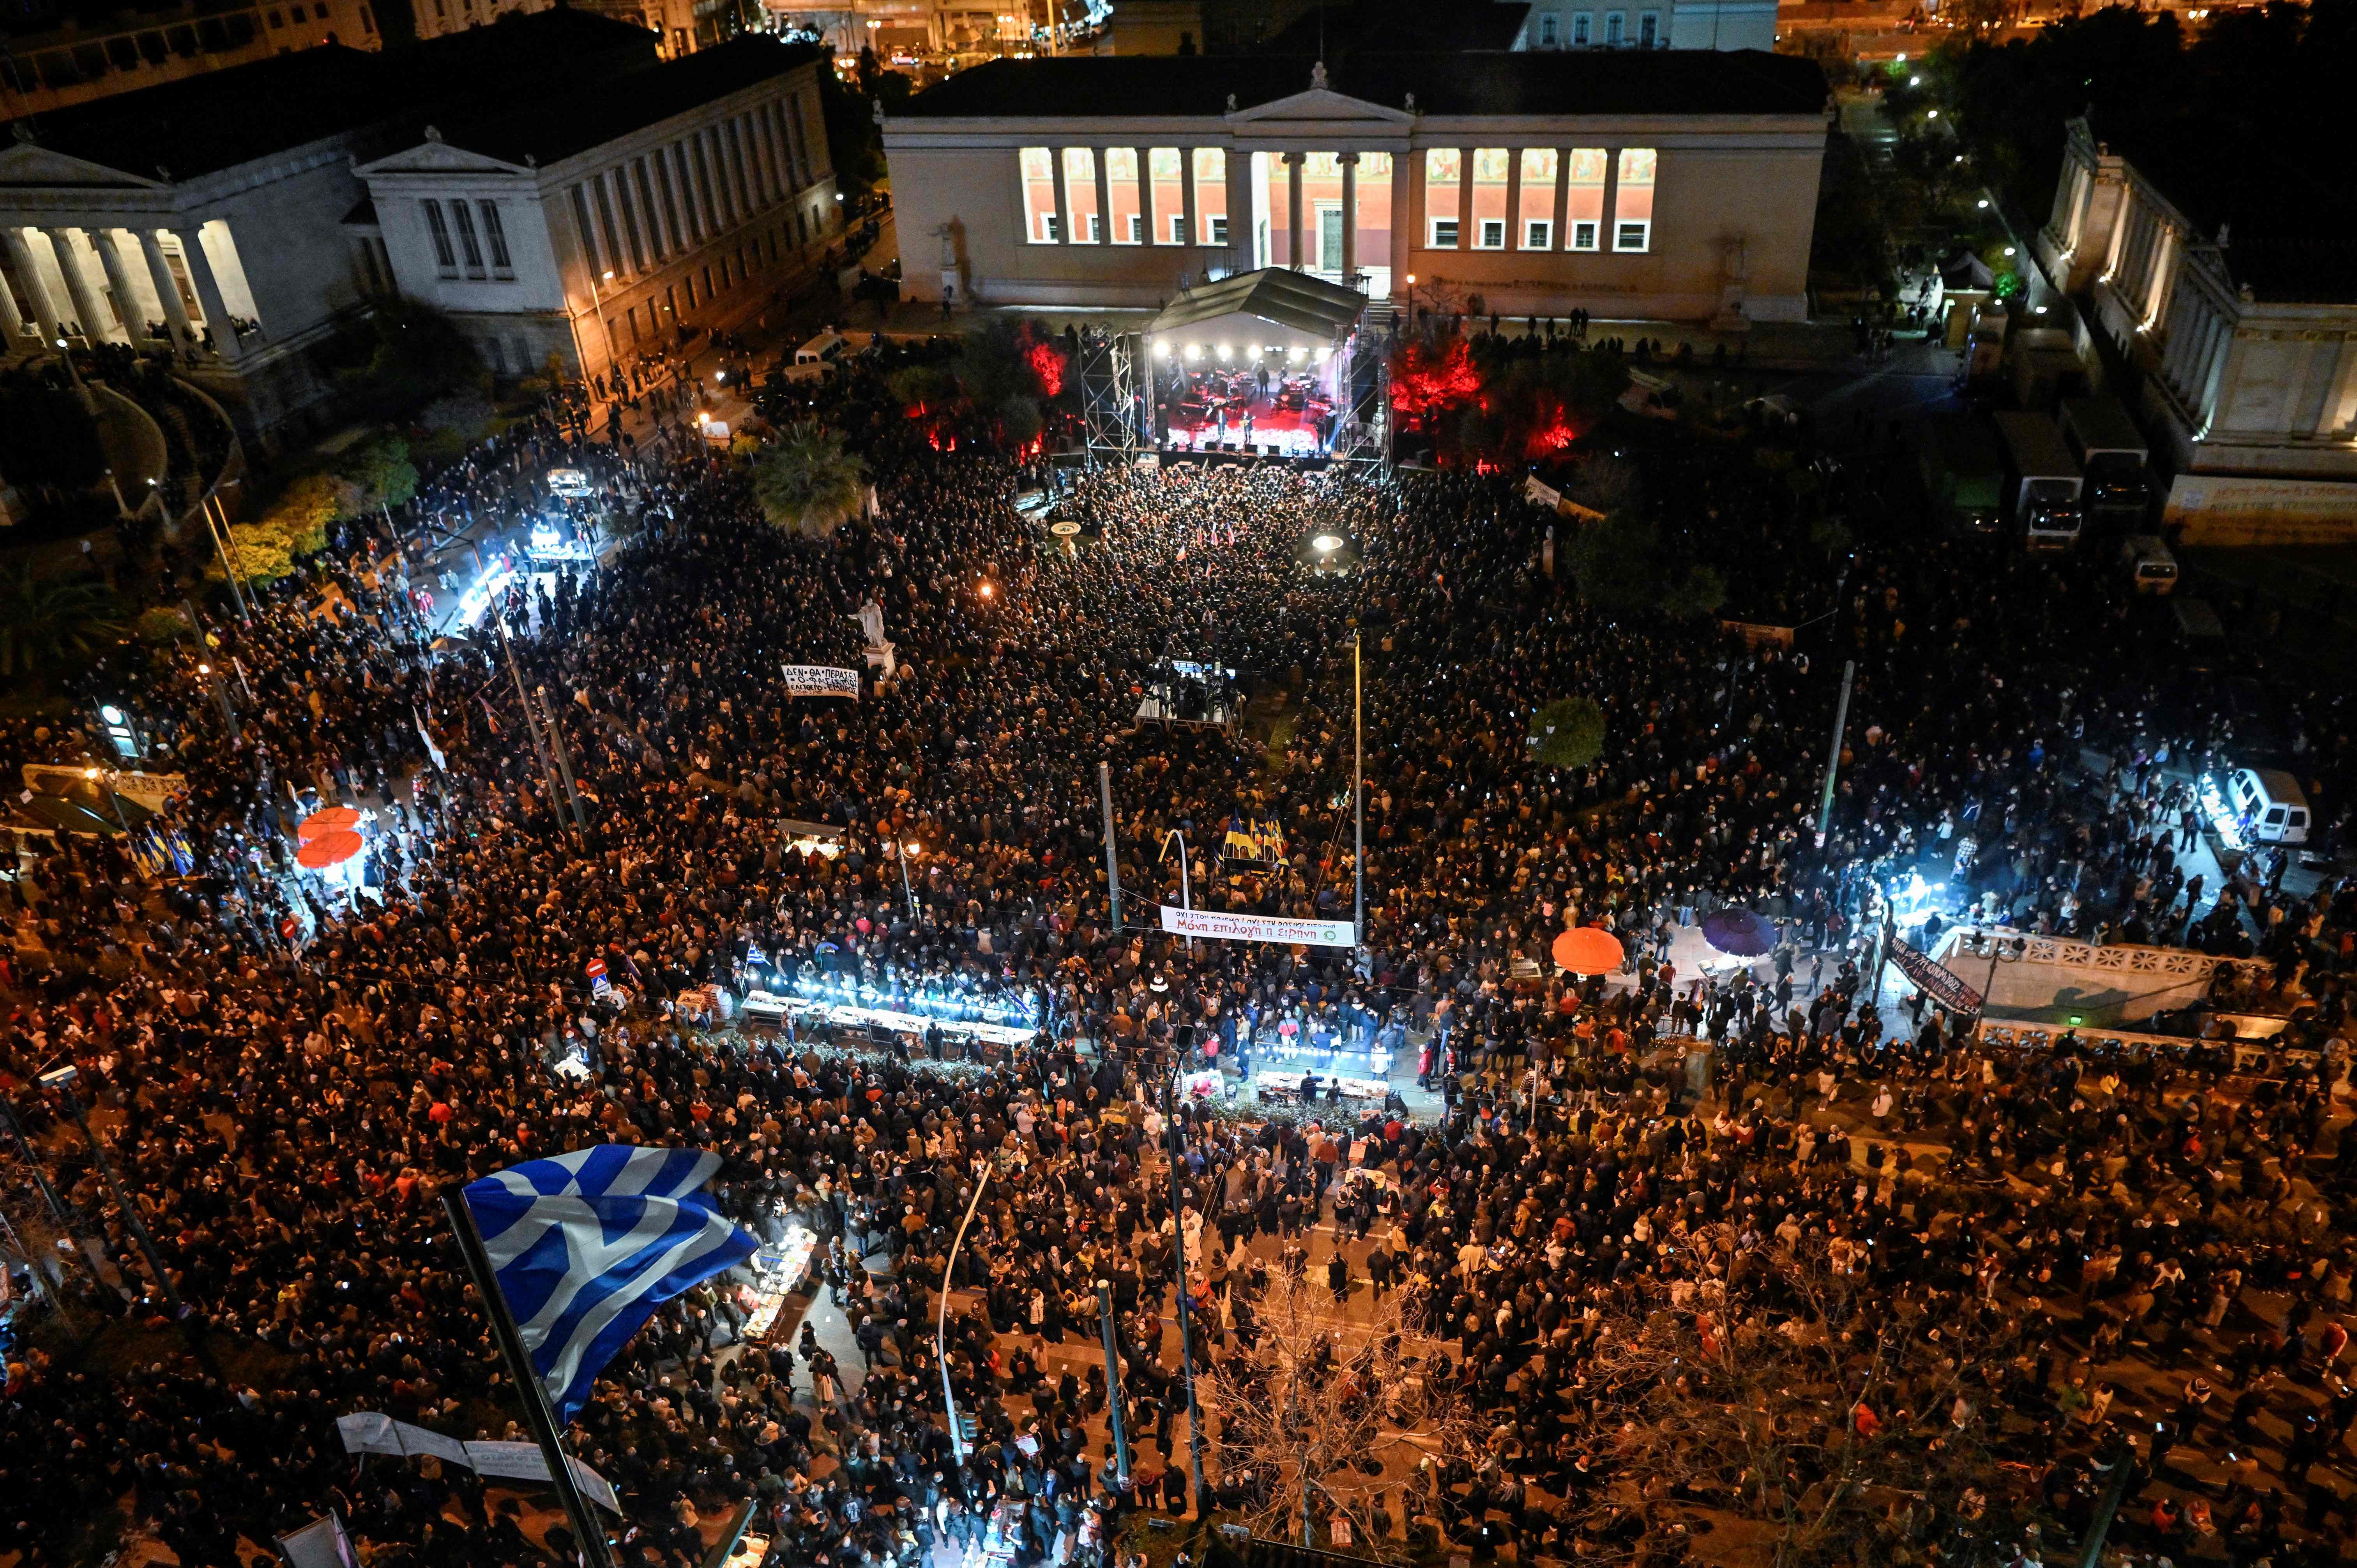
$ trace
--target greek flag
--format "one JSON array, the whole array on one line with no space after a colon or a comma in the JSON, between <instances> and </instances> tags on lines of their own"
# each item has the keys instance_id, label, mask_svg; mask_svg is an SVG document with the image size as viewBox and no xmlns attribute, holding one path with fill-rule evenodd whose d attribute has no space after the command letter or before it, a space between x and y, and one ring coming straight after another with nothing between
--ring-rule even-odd
<instances>
[{"instance_id":1,"label":"greek flag","mask_svg":"<svg viewBox=\"0 0 2357 1568\"><path fill-rule=\"evenodd\" d=\"M519 1165L468 1185L462 1192L521 1337L562 1427L585 1405L595 1378L660 1305L753 1254L758 1240L717 1214L703 1188L719 1167L717 1154L603 1144Z\"/></svg>"}]
</instances>

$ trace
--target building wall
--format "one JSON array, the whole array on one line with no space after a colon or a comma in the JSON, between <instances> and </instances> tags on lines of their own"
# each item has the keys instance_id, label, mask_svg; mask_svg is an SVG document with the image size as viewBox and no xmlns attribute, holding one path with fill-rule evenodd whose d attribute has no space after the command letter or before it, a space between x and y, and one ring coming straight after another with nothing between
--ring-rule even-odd
<instances>
[{"instance_id":1,"label":"building wall","mask_svg":"<svg viewBox=\"0 0 2357 1568\"><path fill-rule=\"evenodd\" d=\"M1405 303L1410 274L1426 301L1480 293L1485 307L1506 315L1564 314L1579 307L1607 318L1709 318L1736 289L1753 319L1801 319L1824 127L1813 116L1712 122L1685 118L1619 121L1420 120L1408 134L1351 139L1351 146L1392 156L1394 176L1381 195L1361 189L1356 263L1375 290ZM1178 292L1182 279L1289 263L1289 190L1281 147L1258 144L1246 124L1218 120L1134 122L1121 133L1104 122L895 122L885 128L908 295L937 300L943 282L940 232L946 226L960 293L990 304L1150 306ZM1048 187L1022 176L1024 147L1049 148L1060 215L1083 227L1099 182L1116 219L1139 206L1139 197L1116 191L1104 149L1132 149L1149 161L1154 147L1198 148L1217 147L1224 156L1230 242L1168 243L1166 213L1155 210L1146 244L1038 242L1032 222ZM1620 150L1655 152L1651 231L1641 252L1611 249ZM1602 150L1609 171L1598 250L1571 251L1569 168L1578 149ZM1523 150L1556 153L1547 250L1523 249ZM1432 197L1425 155L1433 148L1507 152L1508 185L1472 190L1473 157L1460 156L1458 185ZM1435 247L1429 220L1453 200L1461 209L1469 197L1507 215L1506 246L1478 249L1479 230L1460 217L1457 247ZM1340 197L1340 180L1304 165L1302 226L1305 258L1338 276L1318 248L1317 206ZM1087 147L1095 178L1074 188L1064 150ZM1199 187L1198 212L1212 197Z\"/></svg>"},{"instance_id":2,"label":"building wall","mask_svg":"<svg viewBox=\"0 0 2357 1568\"><path fill-rule=\"evenodd\" d=\"M2083 119L2070 125L2054 207L2038 244L2050 270L2087 302L2089 322L2143 378L2139 410L2179 480L2169 503L2169 520L2241 540L2357 512L2357 500L2329 501L2316 485L2357 487L2357 305L2259 301L2234 279L2233 244L2205 234L2169 200L2161 184L2096 140ZM2241 476L2250 486L2187 482L2202 476Z\"/></svg>"},{"instance_id":3,"label":"building wall","mask_svg":"<svg viewBox=\"0 0 2357 1568\"><path fill-rule=\"evenodd\" d=\"M675 342L679 326L705 326L744 308L749 289L767 295L799 258L831 242L841 231L841 212L819 110L815 66L808 65L558 163L529 169L433 142L363 169L400 292L450 314L494 368L514 374L535 369L554 351L576 373L595 373ZM489 244L485 203L497 212L511 263L501 270ZM473 225L480 264L469 261L457 215L462 205ZM447 262L428 213L439 215Z\"/></svg>"},{"instance_id":4,"label":"building wall","mask_svg":"<svg viewBox=\"0 0 2357 1568\"><path fill-rule=\"evenodd\" d=\"M0 120L35 115L332 41L354 48L375 48L382 45L374 0L270 0L216 12L186 5L169 14L144 16L134 25L95 28L76 27L10 39L0 59Z\"/></svg>"}]
</instances>

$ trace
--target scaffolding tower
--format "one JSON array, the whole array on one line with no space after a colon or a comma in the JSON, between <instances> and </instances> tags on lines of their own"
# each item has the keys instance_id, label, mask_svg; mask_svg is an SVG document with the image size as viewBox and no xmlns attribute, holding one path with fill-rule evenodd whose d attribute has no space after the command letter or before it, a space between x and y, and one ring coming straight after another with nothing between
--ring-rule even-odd
<instances>
[{"instance_id":1,"label":"scaffolding tower","mask_svg":"<svg viewBox=\"0 0 2357 1568\"><path fill-rule=\"evenodd\" d=\"M1124 467L1133 466L1147 443L1143 432L1149 413L1137 374L1141 346L1137 336L1084 328L1080 333L1078 362L1083 413L1085 453L1089 464L1108 463Z\"/></svg>"},{"instance_id":2,"label":"scaffolding tower","mask_svg":"<svg viewBox=\"0 0 2357 1568\"><path fill-rule=\"evenodd\" d=\"M1336 424L1330 449L1331 458L1340 462L1390 464L1392 435L1388 336L1371 333L1363 325L1344 345L1345 362L1338 389L1343 395L1345 411Z\"/></svg>"}]
</instances>

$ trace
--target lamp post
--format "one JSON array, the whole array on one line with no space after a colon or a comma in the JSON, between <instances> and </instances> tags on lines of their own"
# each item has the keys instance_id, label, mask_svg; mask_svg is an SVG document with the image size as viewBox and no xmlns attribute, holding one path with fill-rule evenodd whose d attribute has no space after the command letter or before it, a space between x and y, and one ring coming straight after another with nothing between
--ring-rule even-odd
<instances>
[{"instance_id":1,"label":"lamp post","mask_svg":"<svg viewBox=\"0 0 2357 1568\"><path fill-rule=\"evenodd\" d=\"M105 795L120 829L127 838L130 831L120 809L120 799L109 784L100 791ZM96 787L101 785L102 772L111 772L91 765L84 769L85 779Z\"/></svg>"},{"instance_id":2,"label":"lamp post","mask_svg":"<svg viewBox=\"0 0 2357 1568\"><path fill-rule=\"evenodd\" d=\"M187 1310L169 1277L135 1202L124 1190L112 1163L90 1128L83 1107L74 1090L79 1069L70 1064L40 1075L40 1083L61 1095L70 1114L90 1146L92 1156L177 1323L186 1316Z\"/></svg>"},{"instance_id":3,"label":"lamp post","mask_svg":"<svg viewBox=\"0 0 2357 1568\"><path fill-rule=\"evenodd\" d=\"M1180 867L1182 889L1182 908L1191 911L1191 890L1188 846L1182 830L1173 828L1167 833L1163 848L1166 855L1170 840L1177 839L1180 854ZM1195 953L1195 940L1190 935L1187 940L1188 950L1190 957Z\"/></svg>"},{"instance_id":4,"label":"lamp post","mask_svg":"<svg viewBox=\"0 0 2357 1568\"><path fill-rule=\"evenodd\" d=\"M607 372L610 381L617 361L610 323L603 317L601 295L598 286L599 280L612 282L615 274L611 269L606 269L601 273L592 269L588 278L593 305L593 313L598 318L608 352ZM588 378L586 366L584 379L586 388Z\"/></svg>"},{"instance_id":5,"label":"lamp post","mask_svg":"<svg viewBox=\"0 0 2357 1568\"><path fill-rule=\"evenodd\" d=\"M1191 1314L1189 1294L1189 1281L1179 1173L1183 1149L1178 1132L1178 1111L1183 1101L1179 1083L1183 1067L1174 1062L1168 1116L1177 1269L1178 1314L1181 1337L1182 1361L1189 1425L1189 1447L1196 1511L1199 1521L1208 1513L1208 1504L1202 1466L1203 1436L1196 1388L1191 1346Z\"/></svg>"},{"instance_id":6,"label":"lamp post","mask_svg":"<svg viewBox=\"0 0 2357 1568\"><path fill-rule=\"evenodd\" d=\"M917 840L900 842L896 850L896 859L899 864L909 918L912 923L916 920L918 910L908 869L909 857L922 853L922 846Z\"/></svg>"},{"instance_id":7,"label":"lamp post","mask_svg":"<svg viewBox=\"0 0 2357 1568\"><path fill-rule=\"evenodd\" d=\"M200 499L199 510L215 543L242 621L251 623L250 608L242 593L232 535L224 510L217 514L219 500L217 492L209 492Z\"/></svg>"}]
</instances>

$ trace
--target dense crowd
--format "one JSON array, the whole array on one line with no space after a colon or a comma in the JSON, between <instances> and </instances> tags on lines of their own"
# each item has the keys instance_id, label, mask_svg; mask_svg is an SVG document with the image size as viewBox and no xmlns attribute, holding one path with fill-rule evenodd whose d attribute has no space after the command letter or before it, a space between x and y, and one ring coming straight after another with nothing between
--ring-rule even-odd
<instances>
[{"instance_id":1,"label":"dense crowd","mask_svg":"<svg viewBox=\"0 0 2357 1568\"><path fill-rule=\"evenodd\" d=\"M880 484L880 517L816 543L761 523L742 469L705 453L621 456L551 416L448 475L419 510L489 508L510 528L548 505L533 477L559 461L591 472L628 542L604 565L502 596L499 629L428 642L414 594L426 546L359 535L328 617L304 582L155 672L109 670L181 773L199 875L159 894L104 840L35 847L11 890L46 955L0 1024L0 1056L29 1139L112 1262L60 1290L71 1313L168 1325L170 1310L62 1103L28 1085L68 1058L188 1317L190 1353L106 1374L20 1347L0 1412L0 1551L59 1561L83 1523L126 1498L185 1564L212 1568L333 1500L380 1560L530 1564L565 1545L458 1466L354 1465L331 1418L365 1409L473 1438L512 1420L435 1195L515 1161L613 1140L718 1151L721 1206L770 1240L808 1225L865 1364L850 1371L813 1336L746 1348L743 1302L725 1281L668 1305L605 1376L574 1440L625 1497L625 1563L694 1563L711 1512L753 1498L794 1562L909 1564L996 1529L1024 1563L1094 1559L1116 1499L1097 1430L1106 1387L1043 1371L1044 1346L1093 1331L1097 1279L1114 1292L1133 1437L1168 1460L1185 1406L1171 1317L1182 1237L1214 1359L1243 1353L1271 1261L1400 1295L1496 1433L1396 1494L1400 1538L1501 1528L1553 1556L1678 1550L1645 1477L1615 1473L1599 1324L1633 1303L1784 1325L1813 1310L1778 1283L1803 1262L1857 1278L1921 1330L2003 1305L1973 1435L2037 1481L1993 1514L1934 1491L1885 1520L1879 1560L2008 1561L2039 1497L2083 1525L2077 1482L2234 1434L2204 1518L2135 1498L2124 1533L2184 1555L2329 1562L2353 1398L2336 1389L2352 1268L2335 1218L2343 967L2357 888L2190 879L2179 868L2184 767L2233 746L2222 709L2158 689L2136 627L2083 608L2115 593L2095 575L1865 541L1807 651L1744 652L1705 624L1590 613L1545 554L1546 518L1496 476L1365 477L1261 465L1057 479L1046 508L1017 504L1040 474L972 441L952 452L900 429L876 366L856 366L814 404L856 434ZM1942 1015L1882 1018L1855 961L1895 878L1943 883L1942 917L2263 956L2319 1065L2230 1094L2192 1058L1984 1052ZM691 1027L667 1005L696 987L792 986L805 972L996 1004L1039 1026L1032 1045L968 1054L934 1034L878 1055ZM1412 1041L1437 1112L1390 1101L1195 1116L1171 1180L1169 1075L1303 1036ZM1176 901L1182 832L1196 901L1274 915L1350 912L1353 639L1365 659L1366 941L1358 950L1179 943L1108 923L1095 765L1112 762L1124 887ZM1173 657L1243 671L1252 726L1165 732L1136 717L1146 671ZM341 801L382 811L356 899L293 865L298 817ZM1669 956L1678 929L1728 903L1779 923L1775 957L1692 975ZM2188 1391L2135 1452L2086 1416L2130 1352ZM1930 1444L1952 1414L1851 1385L1881 1331L1863 1317L1835 1426ZM1609 743L1584 769L1542 766L1526 746L1531 708L1558 695L1600 703ZM855 704L791 697L783 665L856 665L871 603L899 656ZM2290 746L2337 803L2346 758L2338 698L2291 697ZM1555 933L1586 923L1618 931L1631 955L1620 977L1536 979ZM1844 659L1858 665L1830 837L1813 839L1825 729ZM930 1322L952 1285L949 1379L983 1427L963 1462L949 1447ZM1220 826L1234 818L1281 822L1284 861L1222 865ZM1743 484L1708 490L1732 551L1774 549ZM1707 1097L1652 1048L1673 1035L1723 1047ZM1243 1500L1254 1466L1230 1452L1205 1477L1215 1506ZM1932 1184L1908 1152L1933 1140L1970 1179ZM950 1280L978 1158L995 1178ZM1800 1495L1834 1463L1829 1444L1780 1482ZM74 735L23 733L23 755L71 755ZM2205 1423L2207 1359L2235 1368ZM592 993L596 959L629 1005Z\"/></svg>"}]
</instances>

